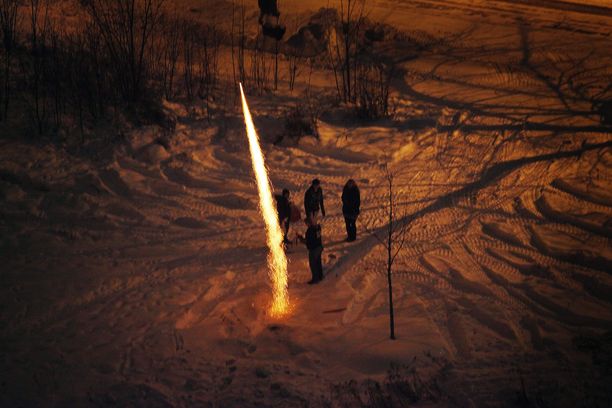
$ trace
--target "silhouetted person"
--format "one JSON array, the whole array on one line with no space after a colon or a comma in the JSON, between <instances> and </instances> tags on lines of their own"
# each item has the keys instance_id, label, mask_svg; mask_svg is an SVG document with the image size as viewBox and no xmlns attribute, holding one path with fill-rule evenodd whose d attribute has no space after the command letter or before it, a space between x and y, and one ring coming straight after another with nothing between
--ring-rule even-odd
<instances>
[{"instance_id":1,"label":"silhouetted person","mask_svg":"<svg viewBox=\"0 0 612 408\"><path fill-rule=\"evenodd\" d=\"M356 226L356 221L360 212L360 191L353 179L349 179L343 188L342 197L342 210L345 221L347 234L347 241L350 242L355 241L357 233Z\"/></svg>"},{"instance_id":2,"label":"silhouetted person","mask_svg":"<svg viewBox=\"0 0 612 408\"><path fill-rule=\"evenodd\" d=\"M312 218L306 218L305 222L308 227L304 238L300 237L306 244L308 250L309 262L312 277L308 284L315 284L319 282L323 279L323 270L321 257L322 255L323 249L321 233L321 226Z\"/></svg>"},{"instance_id":3,"label":"silhouetted person","mask_svg":"<svg viewBox=\"0 0 612 408\"><path fill-rule=\"evenodd\" d=\"M612 100L605 101L601 101L594 104L594 108L596 109L600 116L601 124L603 125L612 126Z\"/></svg>"},{"instance_id":4,"label":"silhouetted person","mask_svg":"<svg viewBox=\"0 0 612 408\"><path fill-rule=\"evenodd\" d=\"M316 219L319 210L321 210L323 216L325 216L325 212L323 198L323 192L318 179L314 179L311 184L311 185L307 190L304 197L304 206L305 210L306 218L311 218Z\"/></svg>"},{"instance_id":5,"label":"silhouetted person","mask_svg":"<svg viewBox=\"0 0 612 408\"><path fill-rule=\"evenodd\" d=\"M286 30L286 26L279 24L279 19L280 13L278 9L277 0L258 0L259 9L260 9L259 23L262 27L262 32L264 36L272 37L277 41L281 40Z\"/></svg>"},{"instance_id":6,"label":"silhouetted person","mask_svg":"<svg viewBox=\"0 0 612 408\"><path fill-rule=\"evenodd\" d=\"M284 227L284 243L289 243L288 237L288 233L291 219L291 210L290 193L288 189L283 189L282 195L274 195L277 203L277 210L279 222L279 226Z\"/></svg>"},{"instance_id":7,"label":"silhouetted person","mask_svg":"<svg viewBox=\"0 0 612 408\"><path fill-rule=\"evenodd\" d=\"M277 0L258 0L258 4L260 11L259 23L262 24L263 16L267 15L275 17L279 17L280 13L278 9Z\"/></svg>"}]
</instances>

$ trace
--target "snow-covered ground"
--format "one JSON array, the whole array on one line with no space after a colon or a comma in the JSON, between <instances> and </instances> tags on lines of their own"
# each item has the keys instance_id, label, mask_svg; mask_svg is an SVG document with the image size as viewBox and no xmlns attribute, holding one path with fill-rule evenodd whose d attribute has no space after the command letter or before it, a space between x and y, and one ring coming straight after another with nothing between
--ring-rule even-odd
<instances>
[{"instance_id":1,"label":"snow-covered ground","mask_svg":"<svg viewBox=\"0 0 612 408\"><path fill-rule=\"evenodd\" d=\"M377 380L397 404L402 393L384 388L391 366L400 365L398 384L410 383L412 367L433 391L421 406L575 406L612 404L609 390L612 318L611 133L600 124L586 97L611 85L611 16L499 1L425 1L372 3L372 15L409 32L416 38L445 38L414 58L414 48L391 50L407 56L393 88L398 111L394 120L358 124L333 111L322 115L319 141L306 137L297 144L270 144L283 129L282 108L301 96L282 87L281 95L249 96L275 189L289 188L299 206L312 178L321 178L328 215L323 220L325 281L310 287L306 249L296 245L289 250L291 315L276 321L265 314L269 298L264 234L239 105L216 121L189 118L178 105L167 105L180 116L176 131L169 135L155 128L140 129L111 151L89 161L52 146L0 141L0 244L1 406L359 406L354 390L364 393ZM376 237L363 230L384 227L386 197L380 163L388 163L394 171L403 216L409 223L407 242L393 268L397 341L389 340L385 254ZM346 244L339 194L347 178L355 178L363 193L358 241ZM288 20L326 4L314 1L280 3ZM315 93L327 93L334 86L328 72L315 73ZM305 228L293 225L292 234Z\"/></svg>"}]
</instances>

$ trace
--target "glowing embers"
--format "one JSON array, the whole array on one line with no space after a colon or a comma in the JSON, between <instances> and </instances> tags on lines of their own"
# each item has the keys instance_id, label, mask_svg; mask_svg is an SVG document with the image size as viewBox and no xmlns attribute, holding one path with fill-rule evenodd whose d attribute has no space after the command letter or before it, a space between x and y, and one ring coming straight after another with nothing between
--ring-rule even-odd
<instances>
[{"instance_id":1,"label":"glowing embers","mask_svg":"<svg viewBox=\"0 0 612 408\"><path fill-rule=\"evenodd\" d=\"M274 316L280 316L286 314L289 310L287 260L282 246L283 234L279 225L276 209L271 191L268 175L258 138L241 84L240 85L243 111L252 161L252 166L255 174L259 195L259 207L266 226L267 242L269 249L268 259L269 275L272 282L273 293L270 313Z\"/></svg>"}]
</instances>

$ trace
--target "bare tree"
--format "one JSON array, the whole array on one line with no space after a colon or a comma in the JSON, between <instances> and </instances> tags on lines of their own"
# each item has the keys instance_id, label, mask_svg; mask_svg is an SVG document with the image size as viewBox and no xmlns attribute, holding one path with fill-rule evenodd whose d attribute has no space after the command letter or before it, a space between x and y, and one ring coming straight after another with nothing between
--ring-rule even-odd
<instances>
[{"instance_id":1,"label":"bare tree","mask_svg":"<svg viewBox=\"0 0 612 408\"><path fill-rule=\"evenodd\" d=\"M195 84L196 80L194 77L198 74L193 72L196 68L197 53L195 36L197 30L192 22L192 24L188 24L183 27L182 45L183 55L183 82L186 96L189 102L193 101L195 90Z\"/></svg>"},{"instance_id":2,"label":"bare tree","mask_svg":"<svg viewBox=\"0 0 612 408\"><path fill-rule=\"evenodd\" d=\"M242 83L245 87L247 84L245 61L246 37L245 22L246 24L246 9L243 0L238 7L235 1L232 2L232 10L231 33L230 37L231 45L232 69L234 84L234 88L238 90L238 82ZM236 30L238 31L236 39ZM237 91L234 95L238 95Z\"/></svg>"},{"instance_id":3,"label":"bare tree","mask_svg":"<svg viewBox=\"0 0 612 408\"><path fill-rule=\"evenodd\" d=\"M18 8L19 4L19 0L0 0L0 31L2 35L2 44L4 52L3 71L2 84L0 84L0 121L3 117L7 117L11 95L10 96L11 86L11 69L13 52L17 44Z\"/></svg>"},{"instance_id":4,"label":"bare tree","mask_svg":"<svg viewBox=\"0 0 612 408\"><path fill-rule=\"evenodd\" d=\"M390 339L396 339L395 332L395 326L393 296L393 284L392 279L394 262L405 244L408 233L408 218L405 214L399 215L398 212L399 197L394 183L397 172L391 169L389 165L386 163L382 165L383 178L385 182L386 196L386 201L383 206L386 213L386 225L373 231L370 231L383 246L387 255L386 260L386 271L388 291L389 307L389 317Z\"/></svg>"},{"instance_id":5,"label":"bare tree","mask_svg":"<svg viewBox=\"0 0 612 408\"><path fill-rule=\"evenodd\" d=\"M88 12L100 33L113 64L115 78L123 93L123 97L127 100L133 102L141 98L147 77L146 56L151 51L152 41L152 36L159 23L161 15L161 8L164 0L88 0Z\"/></svg>"},{"instance_id":6,"label":"bare tree","mask_svg":"<svg viewBox=\"0 0 612 408\"><path fill-rule=\"evenodd\" d=\"M92 60L87 48L87 39L85 34L81 33L76 33L68 38L67 49L68 55L72 56L67 64L68 68L66 73L68 77L71 90L71 95L73 99L75 107L82 144L85 140L85 130L84 132L85 122L84 115L86 99L92 96L93 83L92 78Z\"/></svg>"},{"instance_id":7,"label":"bare tree","mask_svg":"<svg viewBox=\"0 0 612 408\"><path fill-rule=\"evenodd\" d=\"M208 105L218 80L218 70L219 72L218 60L220 44L220 36L216 28L211 26L203 26L196 23L192 23L182 22L183 32L181 45L182 51L183 83L186 96L189 102L194 102L196 97L203 103L205 108L208 109Z\"/></svg>"},{"instance_id":8,"label":"bare tree","mask_svg":"<svg viewBox=\"0 0 612 408\"><path fill-rule=\"evenodd\" d=\"M82 49L86 56L85 61L90 71L90 75L92 79L92 84L86 78L83 82L82 89L86 96L88 110L94 122L103 115L108 98L114 98L117 92L112 86L111 76L106 68L108 64L107 57L99 47L99 39L98 30L94 23L89 23L85 28Z\"/></svg>"},{"instance_id":9,"label":"bare tree","mask_svg":"<svg viewBox=\"0 0 612 408\"><path fill-rule=\"evenodd\" d=\"M206 29L200 29L203 34L200 38L199 69L200 75L198 93L199 98L204 101L208 109L208 103L217 84L219 66L218 66L220 42L220 34L214 26L207 26Z\"/></svg>"},{"instance_id":10,"label":"bare tree","mask_svg":"<svg viewBox=\"0 0 612 408\"><path fill-rule=\"evenodd\" d=\"M361 29L365 19L364 12L366 0L340 0L339 9L339 22L335 29L335 40L330 42L328 52L336 83L338 93L341 99L345 102L355 102L356 96L355 90L357 77L356 72L357 62L357 57L359 53Z\"/></svg>"},{"instance_id":11,"label":"bare tree","mask_svg":"<svg viewBox=\"0 0 612 408\"><path fill-rule=\"evenodd\" d=\"M299 55L289 54L288 59L289 87L290 91L293 91L295 86L295 82L298 74L300 71L299 63L300 59Z\"/></svg>"},{"instance_id":12,"label":"bare tree","mask_svg":"<svg viewBox=\"0 0 612 408\"><path fill-rule=\"evenodd\" d=\"M257 38L256 43L251 52L250 66L251 70L250 74L251 84L254 90L256 90L260 93L266 89L269 79L269 68L266 63L266 53L264 47L265 37L260 33Z\"/></svg>"},{"instance_id":13,"label":"bare tree","mask_svg":"<svg viewBox=\"0 0 612 408\"><path fill-rule=\"evenodd\" d=\"M58 131L62 126L62 122L66 112L68 95L67 92L68 89L63 86L67 83L66 76L69 60L73 57L66 57L66 40L64 34L58 30L52 30L49 35L48 60L48 68L45 77L45 86L49 95L49 102L55 131Z\"/></svg>"},{"instance_id":14,"label":"bare tree","mask_svg":"<svg viewBox=\"0 0 612 408\"><path fill-rule=\"evenodd\" d=\"M174 94L175 77L177 69L177 65L180 53L180 26L181 22L176 16L170 17L165 16L162 25L162 31L158 43L159 56L153 63L158 63L160 70L159 75L164 96L169 100Z\"/></svg>"},{"instance_id":15,"label":"bare tree","mask_svg":"<svg viewBox=\"0 0 612 408\"><path fill-rule=\"evenodd\" d=\"M49 13L49 5L48 0L29 0L30 22L30 34L31 68L29 82L32 88L33 107L34 117L39 135L43 134L47 115L46 106L46 98L44 82L44 78L47 61L47 43L50 24Z\"/></svg>"},{"instance_id":16,"label":"bare tree","mask_svg":"<svg viewBox=\"0 0 612 408\"><path fill-rule=\"evenodd\" d=\"M278 69L279 63L278 65L279 51L279 42L278 38L275 42L274 57L275 55L274 74L274 90L278 90Z\"/></svg>"}]
</instances>

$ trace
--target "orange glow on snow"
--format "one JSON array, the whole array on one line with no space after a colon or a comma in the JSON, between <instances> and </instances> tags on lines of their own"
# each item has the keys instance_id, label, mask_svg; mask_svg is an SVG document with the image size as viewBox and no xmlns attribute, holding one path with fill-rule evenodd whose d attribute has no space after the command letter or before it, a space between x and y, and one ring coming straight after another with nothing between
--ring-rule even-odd
<instances>
[{"instance_id":1,"label":"orange glow on snow","mask_svg":"<svg viewBox=\"0 0 612 408\"><path fill-rule=\"evenodd\" d=\"M272 301L270 312L272 316L281 316L287 313L289 309L287 259L282 245L283 237L272 195L268 176L263 155L241 83L240 86L242 104L253 168L255 175L259 193L259 208L265 223L269 250L268 259L269 275L273 285Z\"/></svg>"}]
</instances>

